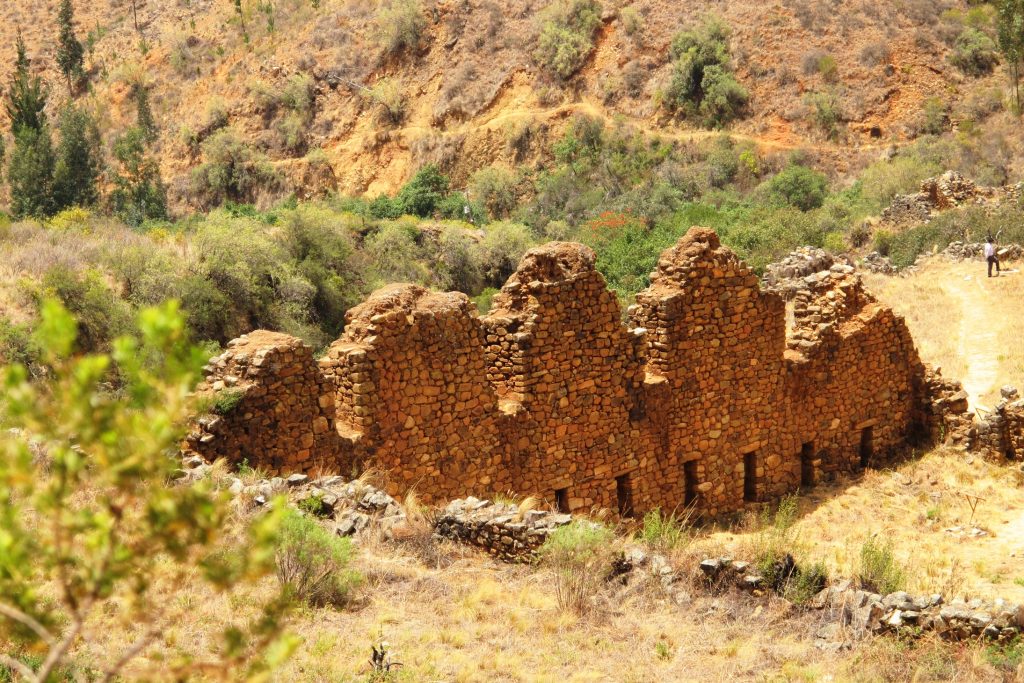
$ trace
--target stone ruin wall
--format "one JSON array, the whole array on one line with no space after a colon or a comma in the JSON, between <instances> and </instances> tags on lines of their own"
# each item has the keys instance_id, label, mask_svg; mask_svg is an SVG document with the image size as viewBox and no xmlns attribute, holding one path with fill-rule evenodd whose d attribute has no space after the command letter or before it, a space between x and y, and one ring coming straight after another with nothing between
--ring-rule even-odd
<instances>
[{"instance_id":1,"label":"stone ruin wall","mask_svg":"<svg viewBox=\"0 0 1024 683\"><path fill-rule=\"evenodd\" d=\"M707 229L694 228L660 259L650 288L639 294L624 323L618 301L595 268L593 251L578 244L552 243L530 251L494 301L491 314L481 317L462 293L438 294L413 285L386 286L350 312L346 331L318 363L302 343L285 335L257 331L232 343L224 355L212 361L201 392L216 392L236 376L248 386L237 407L220 418L200 417L185 446L208 459L223 457L282 473L321 468L348 473L370 466L388 473L392 495L413 489L427 502L510 491L541 496L566 511L605 507L625 513L690 505L710 517L738 510L748 503L772 499L836 473L886 461L931 427L925 372L902 319L870 298L856 277L837 266L794 302L794 327L787 332L785 304L777 294L760 289L756 275Z\"/></svg>"},{"instance_id":2,"label":"stone ruin wall","mask_svg":"<svg viewBox=\"0 0 1024 683\"><path fill-rule=\"evenodd\" d=\"M210 462L222 457L233 463L247 462L273 471L310 469L317 463L333 459L339 451L333 386L318 368L311 349L300 340L285 334L258 330L229 343L227 350L206 365L207 378L196 391L212 400L211 413L199 418L195 426L199 428L188 436L185 448L200 454ZM236 405L218 415L218 403Z\"/></svg>"}]
</instances>

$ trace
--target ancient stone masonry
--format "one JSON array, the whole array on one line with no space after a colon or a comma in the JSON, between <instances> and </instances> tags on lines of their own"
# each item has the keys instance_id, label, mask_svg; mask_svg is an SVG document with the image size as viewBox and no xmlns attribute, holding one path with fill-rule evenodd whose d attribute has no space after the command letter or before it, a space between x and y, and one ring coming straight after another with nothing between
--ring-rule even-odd
<instances>
[{"instance_id":1,"label":"ancient stone masonry","mask_svg":"<svg viewBox=\"0 0 1024 683\"><path fill-rule=\"evenodd\" d=\"M640 293L626 317L595 266L595 253L580 244L554 243L531 250L494 300L492 312L481 318L465 295L435 293L409 284L385 287L349 313L345 333L318 362L303 344L285 335L257 332L237 341L209 366L203 394L241 388L238 404L221 416L199 418L185 448L208 459L222 457L268 468L273 473L323 469L347 474L370 466L388 473L393 496L414 488L426 503L508 491L539 495L563 511L608 508L625 514L690 505L705 515L719 515L808 486L831 474L881 463L905 450L910 441L936 431L929 384L904 322L868 294L847 265L810 275L792 302L792 323L787 330L786 304L777 293L762 290L756 275L707 229L694 228L660 258L650 288Z\"/></svg>"},{"instance_id":2,"label":"ancient stone masonry","mask_svg":"<svg viewBox=\"0 0 1024 683\"><path fill-rule=\"evenodd\" d=\"M942 253L952 261L977 260L984 259L984 243L966 243L957 241L951 243ZM997 255L1001 260L1014 261L1024 259L1024 246L1017 244L997 244Z\"/></svg>"},{"instance_id":3,"label":"ancient stone masonry","mask_svg":"<svg viewBox=\"0 0 1024 683\"><path fill-rule=\"evenodd\" d=\"M891 226L899 226L929 221L935 213L969 204L979 205L985 207L995 207L1004 202L1018 201L1021 197L1024 184L1000 187L985 187L979 186L956 171L947 171L940 176L924 180L918 193L907 195L897 195L883 212L881 218L882 223Z\"/></svg>"},{"instance_id":4,"label":"ancient stone masonry","mask_svg":"<svg viewBox=\"0 0 1024 683\"><path fill-rule=\"evenodd\" d=\"M276 471L283 469L308 469L315 463L334 459L339 452L338 435L336 431L333 386L317 367L310 347L290 335L259 330L232 341L223 354L212 359L206 367L207 380L199 386L198 392L209 397L223 414L200 417L197 429L187 437L186 447L209 460L224 458L236 463L243 460Z\"/></svg>"},{"instance_id":5,"label":"ancient stone masonry","mask_svg":"<svg viewBox=\"0 0 1024 683\"><path fill-rule=\"evenodd\" d=\"M516 504L502 504L470 497L451 501L442 512L435 525L435 534L440 537L479 547L501 560L508 562L531 562L537 559L537 551L553 531L570 523L572 519L570 514L553 513L540 509L521 512Z\"/></svg>"},{"instance_id":6,"label":"ancient stone masonry","mask_svg":"<svg viewBox=\"0 0 1024 683\"><path fill-rule=\"evenodd\" d=\"M836 257L823 249L815 247L800 247L777 262L768 265L762 278L763 288L778 292L786 300L790 300L797 290L803 288L803 278L831 268L836 262Z\"/></svg>"}]
</instances>

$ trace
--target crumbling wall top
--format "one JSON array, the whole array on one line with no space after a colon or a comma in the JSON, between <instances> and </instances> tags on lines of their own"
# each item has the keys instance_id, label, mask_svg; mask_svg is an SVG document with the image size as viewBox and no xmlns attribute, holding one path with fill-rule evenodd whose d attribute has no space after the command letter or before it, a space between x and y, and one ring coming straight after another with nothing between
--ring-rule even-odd
<instances>
[{"instance_id":1,"label":"crumbling wall top","mask_svg":"<svg viewBox=\"0 0 1024 683\"><path fill-rule=\"evenodd\" d=\"M657 290L664 287L677 288L692 284L697 277L697 284L707 284L711 281L699 282L705 277L709 277L709 272L729 265L729 270L739 276L752 275L753 271L731 250L722 246L717 234L710 228L696 226L691 228L677 243L662 253L658 261L656 269L651 275L651 290Z\"/></svg>"},{"instance_id":2,"label":"crumbling wall top","mask_svg":"<svg viewBox=\"0 0 1024 683\"><path fill-rule=\"evenodd\" d=\"M558 286L596 275L600 276L596 268L596 254L592 249L582 244L569 242L551 242L528 251L522 259L516 271L493 299L490 318L513 317L531 308L531 287L536 284Z\"/></svg>"},{"instance_id":3,"label":"crumbling wall top","mask_svg":"<svg viewBox=\"0 0 1024 683\"><path fill-rule=\"evenodd\" d=\"M441 293L432 291L422 286L411 284L392 284L377 290L364 302L354 307L346 314L347 322L345 332L339 343L349 343L362 340L379 332L381 323L403 319L414 319L419 315L432 316L450 314L469 316L477 316L476 307L465 294L458 292Z\"/></svg>"}]
</instances>

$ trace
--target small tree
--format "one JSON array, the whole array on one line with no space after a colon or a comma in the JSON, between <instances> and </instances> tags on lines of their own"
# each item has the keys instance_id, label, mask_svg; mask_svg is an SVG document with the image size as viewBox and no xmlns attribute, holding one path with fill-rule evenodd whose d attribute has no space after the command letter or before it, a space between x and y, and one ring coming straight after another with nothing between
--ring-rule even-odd
<instances>
[{"instance_id":1,"label":"small tree","mask_svg":"<svg viewBox=\"0 0 1024 683\"><path fill-rule=\"evenodd\" d=\"M245 20L244 11L242 4L242 0L232 0L234 8L239 20L244 42L249 44L249 37Z\"/></svg>"},{"instance_id":2,"label":"small tree","mask_svg":"<svg viewBox=\"0 0 1024 683\"><path fill-rule=\"evenodd\" d=\"M74 32L74 12L72 0L62 0L58 15L59 34L58 38L57 61L59 68L65 76L69 92L72 92L73 81L80 80L83 74L83 65L84 49Z\"/></svg>"},{"instance_id":3,"label":"small tree","mask_svg":"<svg viewBox=\"0 0 1024 683\"><path fill-rule=\"evenodd\" d=\"M1006 60L1014 90L1016 110L1017 114L1021 113L1020 80L1020 74L1021 64L1024 59L1024 0L999 0L996 4L998 42L999 48Z\"/></svg>"},{"instance_id":4,"label":"small tree","mask_svg":"<svg viewBox=\"0 0 1024 683\"><path fill-rule=\"evenodd\" d=\"M150 104L148 88L142 83L138 82L133 85L132 92L132 97L135 101L136 109L137 125L145 136L147 142L152 142L156 140L158 132Z\"/></svg>"},{"instance_id":5,"label":"small tree","mask_svg":"<svg viewBox=\"0 0 1024 683\"><path fill-rule=\"evenodd\" d=\"M730 68L729 28L718 19L710 18L695 28L681 32L674 37L670 50L673 61L673 76L666 93L665 103L669 109L682 112L686 116L700 115L707 126L719 126L738 116L749 100L749 93L735 78Z\"/></svg>"},{"instance_id":6,"label":"small tree","mask_svg":"<svg viewBox=\"0 0 1024 683\"><path fill-rule=\"evenodd\" d=\"M15 143L8 170L8 177L11 199L11 211L17 218L32 217L47 217L54 213L55 205L53 191L53 183L55 168L55 158L49 129L45 125L40 129L24 126L15 130Z\"/></svg>"},{"instance_id":7,"label":"small tree","mask_svg":"<svg viewBox=\"0 0 1024 683\"><path fill-rule=\"evenodd\" d=\"M55 169L53 186L55 211L72 206L87 206L95 203L98 198L97 183L102 169L101 148L102 143L99 130L94 118L87 112L70 104L62 113L60 123L60 141Z\"/></svg>"},{"instance_id":8,"label":"small tree","mask_svg":"<svg viewBox=\"0 0 1024 683\"><path fill-rule=\"evenodd\" d=\"M49 93L40 78L31 76L29 72L29 64L23 39L19 31L16 44L17 54L14 73L8 90L5 108L11 123L11 131L16 134L20 128L30 128L38 132L46 125L45 107Z\"/></svg>"},{"instance_id":9,"label":"small tree","mask_svg":"<svg viewBox=\"0 0 1024 683\"><path fill-rule=\"evenodd\" d=\"M131 225L139 225L147 220L166 218L166 191L162 182L158 165L147 153L144 133L139 127L132 127L114 143L114 156L119 165L114 178L115 187L110 198L112 210L123 220Z\"/></svg>"},{"instance_id":10,"label":"small tree","mask_svg":"<svg viewBox=\"0 0 1024 683\"><path fill-rule=\"evenodd\" d=\"M767 192L771 198L781 203L793 206L803 211L814 209L822 205L827 194L827 178L822 174L802 165L794 164L789 166L771 178L766 185Z\"/></svg>"},{"instance_id":11,"label":"small tree","mask_svg":"<svg viewBox=\"0 0 1024 683\"><path fill-rule=\"evenodd\" d=\"M184 614L180 600L152 595L153 577L163 577L172 591L196 573L224 591L246 580L264 575L272 569L276 532L284 506L244 527L237 546L222 540L221 531L227 520L228 500L216 493L209 481L177 486L166 485L176 465L173 457L191 407L189 396L203 356L186 343L185 325L173 304L141 312L138 336L116 339L110 355L73 356L76 322L57 302L45 302L36 338L50 372L45 383L32 383L25 368L17 365L0 370L0 522L0 640L20 648L0 656L0 663L21 680L42 683L69 664L71 653L90 632L86 624L99 613L137 625L136 640L125 642L119 659L102 662L101 680L120 680L121 672ZM272 666L296 644L279 630L286 601L277 598L266 605L259 620L248 627L227 629L222 651L212 662L164 661L144 679L157 674L180 680L230 671L252 673ZM38 665L15 655L19 650L44 653ZM107 387L115 372L122 391L112 393Z\"/></svg>"}]
</instances>

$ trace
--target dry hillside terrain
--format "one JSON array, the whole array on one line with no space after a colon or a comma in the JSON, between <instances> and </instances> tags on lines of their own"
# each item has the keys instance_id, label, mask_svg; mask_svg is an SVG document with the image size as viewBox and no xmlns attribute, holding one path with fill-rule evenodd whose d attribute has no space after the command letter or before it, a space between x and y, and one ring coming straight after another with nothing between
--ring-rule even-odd
<instances>
[{"instance_id":1,"label":"dry hillside terrain","mask_svg":"<svg viewBox=\"0 0 1024 683\"><path fill-rule=\"evenodd\" d=\"M383 2L368 0L243 0L241 20L232 3L209 0L139 0L137 32L130 0L77 2L78 33L87 46L90 98L103 113L105 129L116 132L132 122L131 83L149 86L160 131L160 159L177 207L197 203L188 191L187 172L202 160L202 142L227 126L243 144L267 155L281 172L283 187L263 189L268 196L294 190L307 197L336 187L346 194L393 191L424 163L437 162L461 184L473 170L496 163L509 166L540 162L556 133L573 114L584 114L684 143L711 135L691 121L676 120L658 105L671 78L669 46L675 33L717 14L731 30L732 63L739 81L751 94L747 115L730 126L733 133L770 151L811 150L830 174L852 171L887 147L919 135L926 99L954 105L953 120L976 117L1004 78L1000 70L981 80L966 76L946 61L965 23L965 2L916 0L899 3L816 1L674 3L661 0L604 0L592 47L578 71L566 78L553 77L538 66L534 51L546 4L535 0L426 0ZM0 9L0 80L12 64L15 31L23 32L35 68L45 73L59 99L66 96L54 64L56 2L5 2ZM404 48L402 20L420 25L414 44ZM819 126L822 115L835 120L832 135Z\"/></svg>"}]
</instances>

